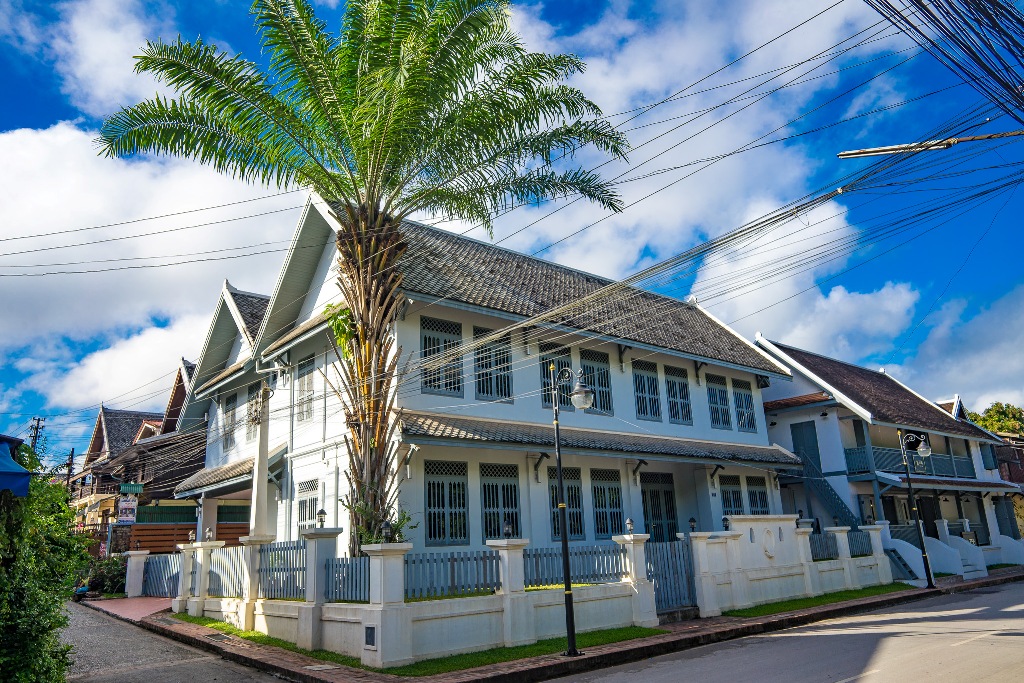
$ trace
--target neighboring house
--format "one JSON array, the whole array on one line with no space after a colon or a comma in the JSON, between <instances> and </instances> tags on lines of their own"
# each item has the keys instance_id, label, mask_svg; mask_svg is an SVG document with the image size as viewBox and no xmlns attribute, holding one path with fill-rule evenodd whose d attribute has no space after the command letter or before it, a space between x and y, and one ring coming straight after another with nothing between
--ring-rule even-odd
<instances>
[{"instance_id":1,"label":"neighboring house","mask_svg":"<svg viewBox=\"0 0 1024 683\"><path fill-rule=\"evenodd\" d=\"M104 534L112 516L116 518L115 499L119 491L119 480L104 469L112 458L130 446L140 434L158 428L164 416L158 413L111 409L101 405L94 427L81 471L71 477L71 505L76 511L79 529Z\"/></svg>"},{"instance_id":2,"label":"neighboring house","mask_svg":"<svg viewBox=\"0 0 1024 683\"><path fill-rule=\"evenodd\" d=\"M920 542L911 520L907 479L896 431L923 436L933 453L924 463L915 458L918 441L909 442L913 485L927 536L962 549L960 534L969 530L983 549L987 566L1004 561L1000 548L1011 540L997 510L1019 488L1001 478L994 448L1001 442L983 429L928 400L884 372L874 371L758 337L756 343L793 372L793 383L778 383L765 391L770 438L797 453L805 463L801 476L784 479L784 509L815 518L824 526L888 521L891 538L918 547ZM1018 540L1008 554L1024 552Z\"/></svg>"},{"instance_id":3,"label":"neighboring house","mask_svg":"<svg viewBox=\"0 0 1024 683\"><path fill-rule=\"evenodd\" d=\"M656 541L672 539L692 523L701 531L722 530L725 515L782 513L777 473L800 464L792 452L771 443L762 407L762 391L773 382L791 378L787 369L696 305L636 289L553 326L520 330L438 370L418 371L417 361L577 298L609 284L608 280L434 228L408 223L402 229L409 248L400 264L408 303L393 329L407 372L397 390L400 502L417 526L407 532L416 549L482 549L486 540L503 537L505 526L537 547L555 545L559 533L552 503L554 440L547 363L583 370L598 394L592 410L573 410L566 391L559 397L570 539L583 543L608 542L624 530L627 517ZM297 539L299 530L314 525L322 507L329 526L349 527L342 501L347 491L346 425L340 402L327 383L337 381L335 354L323 312L327 303L338 303L333 218L311 201L298 227L257 334L243 317L236 292L225 289L198 365L196 398L183 409L183 419L208 418L206 468L176 488L177 497L199 497L207 514L220 502L243 497L250 489L259 427L247 417L258 413L259 381L270 382L269 474L272 485L270 524L279 541ZM339 547L347 547L347 527Z\"/></svg>"}]
</instances>

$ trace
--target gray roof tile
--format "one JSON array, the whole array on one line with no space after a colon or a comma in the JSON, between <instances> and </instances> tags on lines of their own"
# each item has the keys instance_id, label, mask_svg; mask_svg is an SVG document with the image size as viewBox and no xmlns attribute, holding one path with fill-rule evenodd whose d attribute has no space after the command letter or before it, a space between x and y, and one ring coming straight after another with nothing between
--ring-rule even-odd
<instances>
[{"instance_id":1,"label":"gray roof tile","mask_svg":"<svg viewBox=\"0 0 1024 683\"><path fill-rule=\"evenodd\" d=\"M254 458L245 459L226 464L218 467L202 469L189 477L176 486L173 492L177 495L186 492L192 491L246 476L251 476L253 470Z\"/></svg>"},{"instance_id":2,"label":"gray roof tile","mask_svg":"<svg viewBox=\"0 0 1024 683\"><path fill-rule=\"evenodd\" d=\"M119 410L102 407L101 412L105 428L107 452L113 455L118 453L132 444L143 422L147 420L161 421L163 417L162 413Z\"/></svg>"},{"instance_id":3,"label":"gray roof tile","mask_svg":"<svg viewBox=\"0 0 1024 683\"><path fill-rule=\"evenodd\" d=\"M270 301L269 297L250 293L244 293L235 291L230 293L244 321L249 338L255 340Z\"/></svg>"},{"instance_id":4,"label":"gray roof tile","mask_svg":"<svg viewBox=\"0 0 1024 683\"><path fill-rule=\"evenodd\" d=\"M561 444L567 448L620 453L641 456L674 456L689 460L707 460L713 462L757 463L771 465L798 466L801 462L796 456L777 446L753 446L667 437L626 434L565 427L560 429ZM405 436L521 445L534 448L553 448L554 431L552 426L439 414L407 411L401 414L402 432Z\"/></svg>"}]
</instances>

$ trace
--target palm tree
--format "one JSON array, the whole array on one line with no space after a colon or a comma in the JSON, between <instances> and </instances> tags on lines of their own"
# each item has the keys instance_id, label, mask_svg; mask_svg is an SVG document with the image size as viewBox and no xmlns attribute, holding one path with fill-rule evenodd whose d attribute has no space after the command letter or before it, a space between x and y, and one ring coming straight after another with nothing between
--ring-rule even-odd
<instances>
[{"instance_id":1,"label":"palm tree","mask_svg":"<svg viewBox=\"0 0 1024 683\"><path fill-rule=\"evenodd\" d=\"M394 513L397 492L393 483L396 373L399 356L391 329L402 302L402 276L396 265L406 249L399 226L411 213L420 213L482 224L491 234L491 220L515 205L578 194L610 210L622 209L617 193L597 174L580 168L556 169L551 163L587 145L620 158L628 148L624 137L602 118L598 106L564 81L585 67L576 56L529 53L511 27L508 0L348 0L339 36L330 34L305 0L256 0L251 9L269 63L265 73L258 65L200 41L148 42L136 62L136 72L151 74L175 92L175 98L156 97L120 111L106 119L98 143L101 153L115 158L150 152L194 159L242 180L280 187L306 186L327 203L341 226L336 237L342 306L332 312L335 331L342 328L340 374L348 426L348 500L354 541L380 538L382 524Z\"/></svg>"}]
</instances>

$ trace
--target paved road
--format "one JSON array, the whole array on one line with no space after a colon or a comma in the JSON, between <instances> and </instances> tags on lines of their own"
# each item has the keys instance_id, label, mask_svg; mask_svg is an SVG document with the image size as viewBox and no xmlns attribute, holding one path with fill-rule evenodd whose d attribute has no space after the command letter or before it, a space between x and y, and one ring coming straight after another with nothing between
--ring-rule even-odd
<instances>
[{"instance_id":1,"label":"paved road","mask_svg":"<svg viewBox=\"0 0 1024 683\"><path fill-rule=\"evenodd\" d=\"M579 676L574 680L606 683L641 680L650 683L764 681L851 683L906 683L910 681L982 682L1019 680L1024 667L1024 584L1015 583L953 595L949 595L847 618L823 622L811 626L709 646Z\"/></svg>"},{"instance_id":2,"label":"paved road","mask_svg":"<svg viewBox=\"0 0 1024 683\"><path fill-rule=\"evenodd\" d=\"M75 663L68 676L68 681L85 682L116 682L177 683L184 681L230 683L249 681L273 681L280 683L281 679L232 663L200 650L184 645L74 603L69 603L70 625L63 635L64 641L74 646L73 656Z\"/></svg>"}]
</instances>

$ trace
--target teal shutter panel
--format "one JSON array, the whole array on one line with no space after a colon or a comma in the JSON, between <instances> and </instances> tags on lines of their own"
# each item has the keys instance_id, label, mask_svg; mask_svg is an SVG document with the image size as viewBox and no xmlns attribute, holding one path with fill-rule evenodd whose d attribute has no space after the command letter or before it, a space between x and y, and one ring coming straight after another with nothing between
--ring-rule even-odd
<instances>
[{"instance_id":1,"label":"teal shutter panel","mask_svg":"<svg viewBox=\"0 0 1024 683\"><path fill-rule=\"evenodd\" d=\"M991 444L980 444L982 458L984 469L991 470L997 469L997 466L994 448Z\"/></svg>"}]
</instances>

